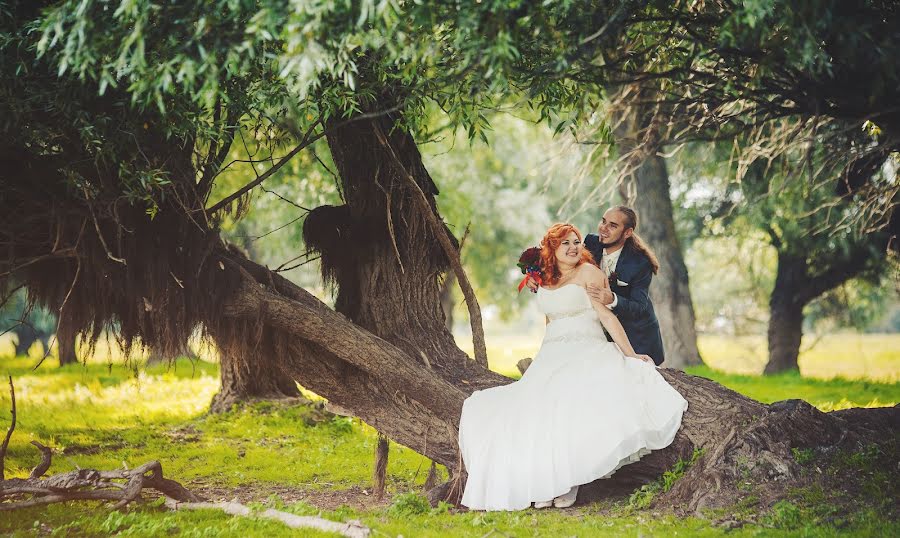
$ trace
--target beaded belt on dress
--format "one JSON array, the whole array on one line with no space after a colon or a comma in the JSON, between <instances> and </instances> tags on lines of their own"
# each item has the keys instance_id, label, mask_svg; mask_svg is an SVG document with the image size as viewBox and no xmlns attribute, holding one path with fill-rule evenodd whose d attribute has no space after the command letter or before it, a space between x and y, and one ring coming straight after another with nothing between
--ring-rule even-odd
<instances>
[{"instance_id":1,"label":"beaded belt on dress","mask_svg":"<svg viewBox=\"0 0 900 538\"><path fill-rule=\"evenodd\" d=\"M603 343L609 343L602 332L596 332L592 331L588 332L580 332L568 333L545 338L542 343L544 344L555 343L586 343L590 342Z\"/></svg>"}]
</instances>

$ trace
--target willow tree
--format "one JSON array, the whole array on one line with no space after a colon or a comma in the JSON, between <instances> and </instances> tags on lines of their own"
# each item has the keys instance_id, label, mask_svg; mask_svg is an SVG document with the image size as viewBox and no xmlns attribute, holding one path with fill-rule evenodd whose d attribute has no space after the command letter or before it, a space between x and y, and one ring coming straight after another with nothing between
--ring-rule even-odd
<instances>
[{"instance_id":1,"label":"willow tree","mask_svg":"<svg viewBox=\"0 0 900 538\"><path fill-rule=\"evenodd\" d=\"M0 275L18 277L52 309L68 314L89 343L113 323L126 350L136 342L175 353L199 325L223 353L243 365L239 375L296 381L377 428L380 432L444 465L461 479L456 438L461 404L472 391L509 382L456 349L444 326L438 294L440 274L450 265L463 282L454 242L435 207L437 192L415 146L423 103L430 99L446 110L448 119L476 136L486 127L482 109L521 90L550 118L555 107L580 100L577 73L596 64L592 57L573 67L568 58L586 42L593 50L609 41L592 36L605 20L620 17L601 3L549 5L315 4L268 2L127 3L112 11L102 2L81 1L40 4L13 2L1 11L3 63L2 95L3 141L0 146L4 257ZM887 439L894 411L822 413L800 402L766 406L705 380L666 370L664 374L691 402L684 426L673 446L617 475L617 482L634 484L651 479L698 448L708 450L668 498L687 509L731 504L740 481L779 491L802 475L790 449L846 447ZM305 226L310 242L322 253L324 273L338 284L337 312L279 274L251 260L223 242L216 224L223 211L241 212L251 191L312 142L325 137L339 169L345 204L313 210ZM255 129L273 148L258 178L219 200L208 199L236 134ZM625 36L618 21L612 35Z\"/></svg>"},{"instance_id":2,"label":"willow tree","mask_svg":"<svg viewBox=\"0 0 900 538\"><path fill-rule=\"evenodd\" d=\"M857 209L845 199L814 181L790 181L790 177L814 170L828 176L828 169L817 166L825 157L816 151L811 154L794 155L794 160L784 156L772 161L757 161L749 169L742 184L743 204L724 222L738 226L751 226L763 233L777 253L775 280L769 299L768 342L768 359L764 372L770 374L797 369L805 316L804 311L813 301L848 281L859 278L876 281L891 270L884 246L889 241L889 231L875 229L861 232L853 225L835 226L836 222L851 222ZM872 182L891 182L890 170L882 170Z\"/></svg>"}]
</instances>

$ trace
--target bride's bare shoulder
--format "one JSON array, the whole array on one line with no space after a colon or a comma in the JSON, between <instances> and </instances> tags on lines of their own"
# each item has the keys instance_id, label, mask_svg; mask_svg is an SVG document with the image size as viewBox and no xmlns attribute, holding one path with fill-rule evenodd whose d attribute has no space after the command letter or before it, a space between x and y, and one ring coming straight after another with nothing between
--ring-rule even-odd
<instances>
[{"instance_id":1,"label":"bride's bare shoulder","mask_svg":"<svg viewBox=\"0 0 900 538\"><path fill-rule=\"evenodd\" d=\"M590 263L583 263L578 267L579 272L578 275L585 283L590 284L602 283L606 278L605 273L598 267Z\"/></svg>"}]
</instances>

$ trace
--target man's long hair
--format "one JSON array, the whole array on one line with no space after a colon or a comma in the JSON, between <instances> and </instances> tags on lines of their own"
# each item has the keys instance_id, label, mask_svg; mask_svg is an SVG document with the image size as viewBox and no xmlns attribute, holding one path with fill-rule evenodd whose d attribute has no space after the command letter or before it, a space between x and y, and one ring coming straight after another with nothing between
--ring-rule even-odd
<instances>
[{"instance_id":1,"label":"man's long hair","mask_svg":"<svg viewBox=\"0 0 900 538\"><path fill-rule=\"evenodd\" d=\"M624 214L626 218L625 226L633 230L631 237L626 240L626 246L630 245L645 255L649 260L654 274L657 274L660 266L658 259L654 252L646 245L636 232L638 221L638 216L634 209L624 205L614 206L614 209Z\"/></svg>"}]
</instances>

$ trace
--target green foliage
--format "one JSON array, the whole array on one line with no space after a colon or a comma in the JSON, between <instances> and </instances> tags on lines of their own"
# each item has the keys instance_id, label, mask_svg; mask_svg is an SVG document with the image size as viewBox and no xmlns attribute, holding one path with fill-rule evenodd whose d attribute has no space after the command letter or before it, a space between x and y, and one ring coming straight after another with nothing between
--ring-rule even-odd
<instances>
[{"instance_id":1,"label":"green foliage","mask_svg":"<svg viewBox=\"0 0 900 538\"><path fill-rule=\"evenodd\" d=\"M648 508L656 497L660 494L668 492L678 479L682 477L688 468L695 464L700 457L702 457L704 450L699 448L695 448L689 460L679 459L672 468L664 472L660 478L649 484L643 485L629 496L628 503L629 508L636 510Z\"/></svg>"},{"instance_id":2,"label":"green foliage","mask_svg":"<svg viewBox=\"0 0 900 538\"><path fill-rule=\"evenodd\" d=\"M783 500L778 502L772 507L770 515L766 518L768 523L777 528L792 530L801 527L806 521L800 509L790 501Z\"/></svg>"},{"instance_id":3,"label":"green foliage","mask_svg":"<svg viewBox=\"0 0 900 538\"><path fill-rule=\"evenodd\" d=\"M807 464L813 459L815 454L812 449L802 449L795 447L791 449L794 460L799 464L803 465Z\"/></svg>"},{"instance_id":4,"label":"green foliage","mask_svg":"<svg viewBox=\"0 0 900 538\"><path fill-rule=\"evenodd\" d=\"M404 516L425 514L431 511L431 506L427 499L421 495L412 492L405 493L395 496L389 510L390 513L397 516Z\"/></svg>"},{"instance_id":5,"label":"green foliage","mask_svg":"<svg viewBox=\"0 0 900 538\"><path fill-rule=\"evenodd\" d=\"M589 203L587 210L571 207L588 199L589 181L576 181L583 158L577 147L568 152L566 144L573 144L569 138L556 139L546 126L535 122L533 118L497 113L489 116L496 130L487 136L490 146L478 142L468 143L463 133L450 133L420 147L425 164L442 192L437 198L440 212L457 238L461 239L468 224L469 234L462 251L462 260L482 306L492 305L504 320L508 320L533 298L530 293L516 294L515 286L521 276L514 264L523 248L538 243L549 225L559 221L577 221L584 234L596 228L602 208L596 203ZM467 316L461 294L455 288L458 319ZM444 121L435 113L434 123Z\"/></svg>"},{"instance_id":6,"label":"green foliage","mask_svg":"<svg viewBox=\"0 0 900 538\"><path fill-rule=\"evenodd\" d=\"M890 284L896 263L885 258L886 234L851 198L837 194L831 179L847 163L834 159L833 151L819 144L812 148L772 150L776 155L733 155L740 140L725 144L689 147L677 154L674 177L676 206L683 206L676 216L689 247L686 255L700 328L742 334L761 332L767 322L769 303L771 299L790 295L798 303L809 306L805 312L808 325L824 330L842 327L863 328L882 316L895 297ZM874 171L872 183L889 185L891 171ZM893 193L882 200L888 205L894 204Z\"/></svg>"}]
</instances>

